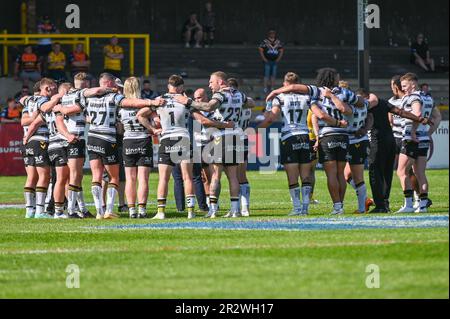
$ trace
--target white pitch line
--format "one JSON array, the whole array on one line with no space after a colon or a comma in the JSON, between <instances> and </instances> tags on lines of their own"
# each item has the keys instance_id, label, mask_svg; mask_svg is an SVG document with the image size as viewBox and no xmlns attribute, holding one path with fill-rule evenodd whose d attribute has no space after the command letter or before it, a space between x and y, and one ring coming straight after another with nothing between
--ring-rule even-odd
<instances>
[{"instance_id":1,"label":"white pitch line","mask_svg":"<svg viewBox=\"0 0 450 319\"><path fill-rule=\"evenodd\" d=\"M308 243L293 245L241 245L217 247L212 246L210 247L176 247L168 246L149 248L144 248L136 250L121 248L111 249L113 248L84 248L64 249L58 248L54 249L20 250L0 251L0 255L33 255L56 254L90 253L104 253L127 252L150 252L173 251L186 251L199 250L203 251L212 250L224 250L247 249L264 249L279 248L283 249L312 248L354 247L355 246L377 246L403 244L412 244L416 245L420 244L443 243L448 243L448 240L428 240L424 241L418 240L407 240L403 241L388 240L384 241L349 242L343 243Z\"/></svg>"}]
</instances>

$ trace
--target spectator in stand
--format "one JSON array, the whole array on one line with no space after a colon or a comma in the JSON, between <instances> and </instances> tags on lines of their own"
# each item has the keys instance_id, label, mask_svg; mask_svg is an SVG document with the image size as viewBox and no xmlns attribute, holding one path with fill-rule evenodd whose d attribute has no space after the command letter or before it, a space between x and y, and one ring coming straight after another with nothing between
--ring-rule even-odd
<instances>
[{"instance_id":1,"label":"spectator in stand","mask_svg":"<svg viewBox=\"0 0 450 319\"><path fill-rule=\"evenodd\" d=\"M90 61L89 56L84 51L84 46L82 43L78 43L74 51L70 53L69 57L69 61L71 65L71 76L73 77L78 73L83 72L87 74L89 73Z\"/></svg>"},{"instance_id":2,"label":"spectator in stand","mask_svg":"<svg viewBox=\"0 0 450 319\"><path fill-rule=\"evenodd\" d=\"M34 53L31 45L27 45L24 50L24 53L18 56L15 62L15 80L22 80L23 85L28 85L29 81L36 82L41 79L41 72L40 63L37 55Z\"/></svg>"},{"instance_id":3,"label":"spectator in stand","mask_svg":"<svg viewBox=\"0 0 450 319\"><path fill-rule=\"evenodd\" d=\"M41 64L42 71L47 71L47 55L51 52L52 48L52 40L49 38L43 38L38 40L37 51ZM45 15L37 26L37 34L52 34L59 33L58 29L55 26L50 20L49 16Z\"/></svg>"},{"instance_id":4,"label":"spectator in stand","mask_svg":"<svg viewBox=\"0 0 450 319\"><path fill-rule=\"evenodd\" d=\"M151 84L149 80L144 80L143 83L143 88L141 92L141 97L145 99L149 99L153 100L154 99L160 95L157 91L153 91L151 88Z\"/></svg>"},{"instance_id":5,"label":"spectator in stand","mask_svg":"<svg viewBox=\"0 0 450 319\"><path fill-rule=\"evenodd\" d=\"M17 103L19 102L19 101L22 97L30 95L29 85L23 85L21 90L14 95L14 98Z\"/></svg>"},{"instance_id":6,"label":"spectator in stand","mask_svg":"<svg viewBox=\"0 0 450 319\"><path fill-rule=\"evenodd\" d=\"M420 91L422 91L425 95L430 96L431 96L431 94L429 84L425 83L424 83L420 85Z\"/></svg>"},{"instance_id":7,"label":"spectator in stand","mask_svg":"<svg viewBox=\"0 0 450 319\"><path fill-rule=\"evenodd\" d=\"M0 119L1 123L17 123L20 121L21 113L21 109L19 104L12 98L8 98L7 101L7 106L0 114Z\"/></svg>"},{"instance_id":8,"label":"spectator in stand","mask_svg":"<svg viewBox=\"0 0 450 319\"><path fill-rule=\"evenodd\" d=\"M205 9L202 15L201 20L203 27L204 43L204 47L207 48L213 45L214 38L215 32L215 20L216 16L215 12L212 11L212 3L208 1L205 5Z\"/></svg>"},{"instance_id":9,"label":"spectator in stand","mask_svg":"<svg viewBox=\"0 0 450 319\"><path fill-rule=\"evenodd\" d=\"M104 70L103 72L112 74L117 78L121 78L121 74L122 68L121 62L124 57L124 51L122 47L118 45L118 38L113 36L110 40L110 44L106 45L103 50L104 56Z\"/></svg>"},{"instance_id":10,"label":"spectator in stand","mask_svg":"<svg viewBox=\"0 0 450 319\"><path fill-rule=\"evenodd\" d=\"M200 44L203 38L203 29L197 19L197 14L195 13L191 13L188 20L184 23L183 28L183 34L186 48L189 48L192 41L195 41L195 48L201 48Z\"/></svg>"},{"instance_id":11,"label":"spectator in stand","mask_svg":"<svg viewBox=\"0 0 450 319\"><path fill-rule=\"evenodd\" d=\"M428 44L425 40L424 36L421 32L417 37L415 42L411 46L411 63L415 64L419 66L424 70L428 72L428 71L435 72L435 62L433 58L431 58Z\"/></svg>"},{"instance_id":12,"label":"spectator in stand","mask_svg":"<svg viewBox=\"0 0 450 319\"><path fill-rule=\"evenodd\" d=\"M277 65L283 57L284 51L283 45L277 37L277 32L271 29L268 33L267 39L263 40L259 47L260 55L264 63L264 92L266 93L271 92L276 78L277 70Z\"/></svg>"},{"instance_id":13,"label":"spectator in stand","mask_svg":"<svg viewBox=\"0 0 450 319\"><path fill-rule=\"evenodd\" d=\"M53 50L49 53L48 58L48 77L53 79L58 82L62 81L66 81L66 75L65 70L66 62L66 58L65 54L61 51L61 47L60 43L56 42L53 45Z\"/></svg>"}]
</instances>

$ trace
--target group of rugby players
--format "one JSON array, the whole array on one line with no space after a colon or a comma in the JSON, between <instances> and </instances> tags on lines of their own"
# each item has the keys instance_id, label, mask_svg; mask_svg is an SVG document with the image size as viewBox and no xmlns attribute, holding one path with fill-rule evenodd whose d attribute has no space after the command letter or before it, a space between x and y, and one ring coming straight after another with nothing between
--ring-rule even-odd
<instances>
[{"instance_id":1,"label":"group of rugby players","mask_svg":"<svg viewBox=\"0 0 450 319\"><path fill-rule=\"evenodd\" d=\"M193 181L193 163L201 163L209 209L205 217L217 218L221 176L224 171L229 182L230 210L224 217L249 216L250 188L245 172L248 158L248 141L246 132L255 102L238 90L238 82L219 71L211 74L209 81L212 96L209 100L204 89L197 90L193 100L184 94L184 79L174 74L168 80L168 92L154 100L142 99L139 79L129 77L121 86L113 75L104 72L99 78L99 87L89 88L90 81L85 73L75 75L73 83L63 83L58 86L52 79L43 78L35 86L34 95L21 98L20 102L23 106L22 125L24 129L23 154L27 175L24 191L26 206L26 218L90 218L95 217L87 210L82 188L83 168L87 149L92 175L92 191L97 219L112 219L120 217L113 211L118 192L120 163L124 165L126 178L125 192L130 218L146 218L150 170L153 165L153 136L159 137L158 166L157 212L153 219L164 219L170 176L174 165L180 165L183 179L188 218L195 218L195 199ZM377 106L379 100L374 94L355 93L348 89L339 87L339 74L333 69L320 69L316 85L302 85L296 73L285 74L283 87L267 95L267 108L259 128L267 127L281 115L284 124L281 130L281 161L287 174L293 209L291 216L308 214L315 182L314 173L318 158L326 171L328 188L333 202L332 214L342 214L347 181L354 187L358 198L358 213L365 213L370 205L364 181L364 166L369 150L368 130L371 124L369 109ZM429 145L430 125L434 107L432 98L417 90L417 77L407 73L401 80L403 96L397 95L394 105L398 108L396 123L401 123L402 144L398 170L405 196L405 205L398 212L425 212L428 205L428 185L425 174L426 158ZM411 167L418 183L419 205L415 209L412 201L413 191L409 176ZM45 208L47 193L54 195L55 213L50 215ZM54 169L55 181L48 192L52 165ZM102 187L102 179L105 171L109 177L107 185ZM118 140L118 134L123 131L123 141ZM189 131L189 121L195 124ZM119 143L123 145L119 155Z\"/></svg>"}]
</instances>

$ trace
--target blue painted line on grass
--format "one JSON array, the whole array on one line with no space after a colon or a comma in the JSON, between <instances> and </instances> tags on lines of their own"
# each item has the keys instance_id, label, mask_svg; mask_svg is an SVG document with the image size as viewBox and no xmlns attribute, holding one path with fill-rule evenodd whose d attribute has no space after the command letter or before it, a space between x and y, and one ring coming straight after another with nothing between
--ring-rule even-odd
<instances>
[{"instance_id":1,"label":"blue painted line on grass","mask_svg":"<svg viewBox=\"0 0 450 319\"><path fill-rule=\"evenodd\" d=\"M363 229L389 229L412 228L441 228L449 226L449 215L421 215L419 216L412 216L354 217L320 218L277 219L267 220L223 220L191 221L173 222L169 220L165 222L159 222L147 224L128 224L94 227L98 229L136 230L147 229L205 229L234 230L280 230L289 231L320 230L340 230Z\"/></svg>"}]
</instances>

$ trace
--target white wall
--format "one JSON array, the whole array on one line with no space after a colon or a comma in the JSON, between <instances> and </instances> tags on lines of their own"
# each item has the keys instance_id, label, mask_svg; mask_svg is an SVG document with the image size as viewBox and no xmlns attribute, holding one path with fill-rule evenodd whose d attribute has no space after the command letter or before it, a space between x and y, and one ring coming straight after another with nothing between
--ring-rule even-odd
<instances>
[{"instance_id":1,"label":"white wall","mask_svg":"<svg viewBox=\"0 0 450 319\"><path fill-rule=\"evenodd\" d=\"M427 167L430 168L449 168L449 121L442 121L439 126L439 127L432 137L433 141L433 149L431 159L429 159Z\"/></svg>"}]
</instances>

